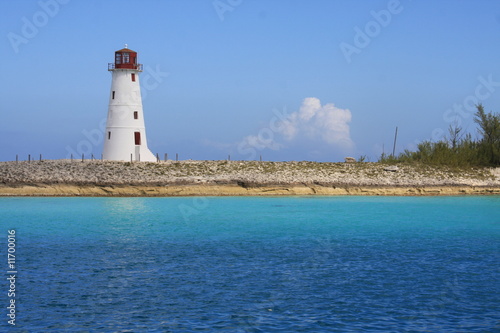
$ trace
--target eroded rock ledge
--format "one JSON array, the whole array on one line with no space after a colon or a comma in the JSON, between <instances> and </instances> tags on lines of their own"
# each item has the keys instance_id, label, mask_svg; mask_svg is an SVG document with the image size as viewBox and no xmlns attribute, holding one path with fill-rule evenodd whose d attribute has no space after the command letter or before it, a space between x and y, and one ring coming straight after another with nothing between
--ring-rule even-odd
<instances>
[{"instance_id":1,"label":"eroded rock ledge","mask_svg":"<svg viewBox=\"0 0 500 333\"><path fill-rule=\"evenodd\" d=\"M376 163L351 163L278 162L234 161L190 161L151 163L143 163L53 160L25 162L0 162L0 196L242 196L311 195L500 195L500 169L472 169L456 170L426 166L399 165L397 171L386 172L387 165Z\"/></svg>"},{"instance_id":2,"label":"eroded rock ledge","mask_svg":"<svg viewBox=\"0 0 500 333\"><path fill-rule=\"evenodd\" d=\"M269 196L292 195L361 195L384 196L419 196L442 195L500 195L500 187L443 186L425 187L333 187L299 185L295 186L278 185L274 186L244 187L237 185L187 185L165 186L142 186L138 185L132 186L121 185L115 186L96 186L86 185L80 186L59 184L55 185L40 184L36 185L7 186L0 184L0 196L114 196L118 197L143 196L153 197L172 196Z\"/></svg>"}]
</instances>

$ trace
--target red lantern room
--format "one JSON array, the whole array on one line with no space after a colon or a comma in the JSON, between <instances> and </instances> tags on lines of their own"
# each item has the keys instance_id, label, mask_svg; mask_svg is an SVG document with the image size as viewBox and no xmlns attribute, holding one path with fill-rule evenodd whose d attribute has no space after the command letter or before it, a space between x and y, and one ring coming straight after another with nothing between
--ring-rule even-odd
<instances>
[{"instance_id":1,"label":"red lantern room","mask_svg":"<svg viewBox=\"0 0 500 333\"><path fill-rule=\"evenodd\" d=\"M137 52L134 51L127 48L127 44L124 48L115 52L115 62L108 65L108 70L119 69L132 69L142 71L142 64L137 64Z\"/></svg>"}]
</instances>

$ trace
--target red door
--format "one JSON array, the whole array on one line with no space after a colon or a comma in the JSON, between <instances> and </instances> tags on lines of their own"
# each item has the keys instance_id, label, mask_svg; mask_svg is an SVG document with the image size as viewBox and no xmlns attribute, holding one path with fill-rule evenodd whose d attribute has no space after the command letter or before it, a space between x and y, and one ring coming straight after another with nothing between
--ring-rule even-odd
<instances>
[{"instance_id":1,"label":"red door","mask_svg":"<svg viewBox=\"0 0 500 333\"><path fill-rule=\"evenodd\" d=\"M135 145L141 145L141 139L140 132L135 132L134 135L135 141Z\"/></svg>"}]
</instances>

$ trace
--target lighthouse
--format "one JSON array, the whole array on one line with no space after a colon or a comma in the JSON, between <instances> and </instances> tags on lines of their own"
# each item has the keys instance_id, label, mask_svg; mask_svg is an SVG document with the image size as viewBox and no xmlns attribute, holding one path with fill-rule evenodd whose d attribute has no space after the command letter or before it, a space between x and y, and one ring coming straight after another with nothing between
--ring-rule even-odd
<instances>
[{"instance_id":1,"label":"lighthouse","mask_svg":"<svg viewBox=\"0 0 500 333\"><path fill-rule=\"evenodd\" d=\"M147 144L139 77L139 73L142 72L142 64L138 64L137 59L137 52L131 50L126 47L115 52L114 63L108 63L108 70L112 75L112 80L109 101L108 113L104 140L103 155L103 159L107 160L124 161L146 161L153 162L157 160L153 153L148 149Z\"/></svg>"}]
</instances>

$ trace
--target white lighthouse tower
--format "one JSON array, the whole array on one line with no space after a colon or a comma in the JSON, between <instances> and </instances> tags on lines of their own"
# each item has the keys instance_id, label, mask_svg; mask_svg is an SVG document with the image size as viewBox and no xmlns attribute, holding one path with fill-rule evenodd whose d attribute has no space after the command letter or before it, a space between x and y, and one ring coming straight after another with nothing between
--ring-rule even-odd
<instances>
[{"instance_id":1,"label":"white lighthouse tower","mask_svg":"<svg viewBox=\"0 0 500 333\"><path fill-rule=\"evenodd\" d=\"M112 74L112 80L103 152L103 159L107 160L126 161L147 161L151 162L156 161L156 158L147 146L146 135L142 103L139 80L139 73L142 72L142 64L137 64L137 52L131 50L126 47L115 52L115 62L108 64L108 69Z\"/></svg>"}]
</instances>

